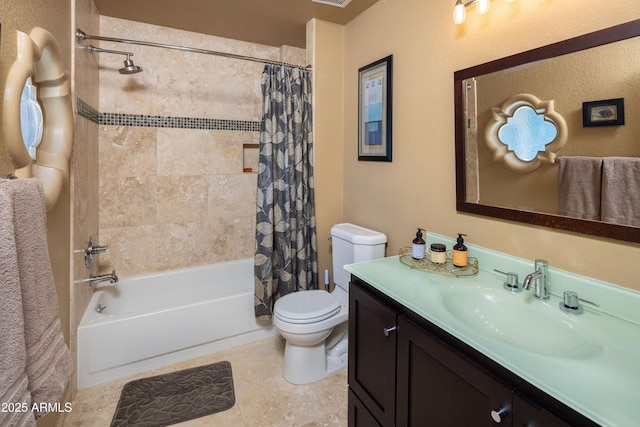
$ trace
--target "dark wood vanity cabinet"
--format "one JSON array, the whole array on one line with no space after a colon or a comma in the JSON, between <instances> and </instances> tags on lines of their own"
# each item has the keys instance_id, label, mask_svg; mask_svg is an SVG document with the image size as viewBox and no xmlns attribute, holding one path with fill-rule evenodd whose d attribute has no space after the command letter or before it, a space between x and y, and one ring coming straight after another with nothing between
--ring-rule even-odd
<instances>
[{"instance_id":1,"label":"dark wood vanity cabinet","mask_svg":"<svg viewBox=\"0 0 640 427\"><path fill-rule=\"evenodd\" d=\"M396 328L397 316L396 312L357 286L351 286L350 291L349 313L348 376L350 390L349 399L349 426L368 426L377 424L369 424L367 414L362 413L368 409L372 419L378 420L379 425L386 426L395 425L395 415L396 351Z\"/></svg>"},{"instance_id":2,"label":"dark wood vanity cabinet","mask_svg":"<svg viewBox=\"0 0 640 427\"><path fill-rule=\"evenodd\" d=\"M513 427L572 427L572 425L564 421L541 406L533 403L516 392L513 396L513 405L514 409L513 413L514 417L513 422ZM576 426L587 425L595 425L590 423L588 424L572 424Z\"/></svg>"},{"instance_id":3,"label":"dark wood vanity cabinet","mask_svg":"<svg viewBox=\"0 0 640 427\"><path fill-rule=\"evenodd\" d=\"M424 426L457 427L467 426L482 427L489 427L496 425L491 416L492 411L496 412L495 416L501 418L501 425L511 425L511 407L512 391L487 374L458 353L422 330L402 316L399 316L398 328L397 367L397 426ZM505 414L498 414L502 410Z\"/></svg>"},{"instance_id":4,"label":"dark wood vanity cabinet","mask_svg":"<svg viewBox=\"0 0 640 427\"><path fill-rule=\"evenodd\" d=\"M595 424L543 393L537 394L531 386L525 387L500 372L493 372L498 368L482 358L476 359L460 341L416 315L363 282L354 277L350 287L349 326L349 427L373 426L460 427L487 427L491 426L540 427L597 426ZM555 410L564 407L560 412L570 418L563 420L548 409L548 404ZM534 394L538 400L533 399L521 390ZM540 396L546 396L542 404L532 402L540 402Z\"/></svg>"}]
</instances>

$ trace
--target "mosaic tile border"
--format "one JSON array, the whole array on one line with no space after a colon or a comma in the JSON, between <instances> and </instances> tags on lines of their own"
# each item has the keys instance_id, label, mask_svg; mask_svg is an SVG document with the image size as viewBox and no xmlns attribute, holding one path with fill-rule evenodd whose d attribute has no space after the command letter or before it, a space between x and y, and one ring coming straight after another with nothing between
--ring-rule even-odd
<instances>
[{"instance_id":1,"label":"mosaic tile border","mask_svg":"<svg viewBox=\"0 0 640 427\"><path fill-rule=\"evenodd\" d=\"M90 105L80 98L77 98L76 106L77 108L77 113L81 116L95 123L99 124L99 112L94 108L90 106Z\"/></svg>"},{"instance_id":2,"label":"mosaic tile border","mask_svg":"<svg viewBox=\"0 0 640 427\"><path fill-rule=\"evenodd\" d=\"M202 129L217 130L252 131L260 131L260 122L253 121L200 118L147 115L126 114L114 113L100 113L100 125L149 127L168 128Z\"/></svg>"},{"instance_id":3,"label":"mosaic tile border","mask_svg":"<svg viewBox=\"0 0 640 427\"><path fill-rule=\"evenodd\" d=\"M257 121L218 119L167 116L112 113L100 113L78 97L77 102L78 114L100 125L169 128L220 130L259 132L261 123Z\"/></svg>"}]
</instances>

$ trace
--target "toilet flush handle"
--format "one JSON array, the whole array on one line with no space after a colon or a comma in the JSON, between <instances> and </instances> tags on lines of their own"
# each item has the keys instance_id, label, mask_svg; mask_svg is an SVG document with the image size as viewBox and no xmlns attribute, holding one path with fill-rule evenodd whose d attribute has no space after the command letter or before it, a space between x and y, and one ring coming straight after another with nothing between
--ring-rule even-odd
<instances>
[{"instance_id":1,"label":"toilet flush handle","mask_svg":"<svg viewBox=\"0 0 640 427\"><path fill-rule=\"evenodd\" d=\"M383 328L383 332L386 337L387 337L391 334L390 333L397 330L397 326L392 326Z\"/></svg>"}]
</instances>

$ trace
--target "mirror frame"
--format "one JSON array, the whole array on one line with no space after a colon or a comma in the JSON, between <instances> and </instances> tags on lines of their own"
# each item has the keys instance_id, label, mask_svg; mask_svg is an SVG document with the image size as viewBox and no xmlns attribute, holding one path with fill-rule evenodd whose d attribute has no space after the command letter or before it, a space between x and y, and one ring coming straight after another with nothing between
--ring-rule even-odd
<instances>
[{"instance_id":1,"label":"mirror frame","mask_svg":"<svg viewBox=\"0 0 640 427\"><path fill-rule=\"evenodd\" d=\"M640 36L640 19L633 21L513 55L454 72L455 128L456 183L456 211L503 219L590 235L632 242L640 242L640 227L635 227L536 212L466 202L465 167L465 121L463 91L463 80L506 69L595 47L635 37Z\"/></svg>"}]
</instances>

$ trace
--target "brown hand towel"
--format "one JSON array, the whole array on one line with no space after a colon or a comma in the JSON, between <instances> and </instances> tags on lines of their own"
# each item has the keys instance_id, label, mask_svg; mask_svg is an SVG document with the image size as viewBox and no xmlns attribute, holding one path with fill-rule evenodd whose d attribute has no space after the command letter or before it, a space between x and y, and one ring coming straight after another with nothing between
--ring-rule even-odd
<instances>
[{"instance_id":1,"label":"brown hand towel","mask_svg":"<svg viewBox=\"0 0 640 427\"><path fill-rule=\"evenodd\" d=\"M18 266L22 296L22 301L26 350L26 369L32 401L35 406L43 403L52 405L59 401L72 374L72 362L70 352L64 341L58 316L57 298L47 245L45 200L42 182L37 179L19 179L2 185L10 188L13 201L13 218ZM47 412L36 410L36 418Z\"/></svg>"},{"instance_id":2,"label":"brown hand towel","mask_svg":"<svg viewBox=\"0 0 640 427\"><path fill-rule=\"evenodd\" d=\"M561 215L590 220L600 220L600 205L602 170L602 157L563 156L555 158L558 165L558 213Z\"/></svg>"},{"instance_id":3,"label":"brown hand towel","mask_svg":"<svg viewBox=\"0 0 640 427\"><path fill-rule=\"evenodd\" d=\"M26 372L26 351L21 289L15 240L13 199L10 191L5 191L9 183L0 183L0 403L8 405L20 405L0 412L0 425L32 426L36 424L34 415L31 411L31 398L28 388L28 378Z\"/></svg>"},{"instance_id":4,"label":"brown hand towel","mask_svg":"<svg viewBox=\"0 0 640 427\"><path fill-rule=\"evenodd\" d=\"M603 163L602 204L602 221L610 223L640 227L640 158L634 157L605 157Z\"/></svg>"}]
</instances>

